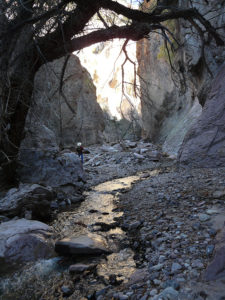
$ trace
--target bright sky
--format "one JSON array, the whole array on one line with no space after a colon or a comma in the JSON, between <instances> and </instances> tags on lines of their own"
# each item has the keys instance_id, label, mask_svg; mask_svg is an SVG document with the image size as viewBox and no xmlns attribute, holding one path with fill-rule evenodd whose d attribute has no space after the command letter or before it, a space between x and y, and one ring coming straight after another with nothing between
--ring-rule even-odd
<instances>
[{"instance_id":1,"label":"bright sky","mask_svg":"<svg viewBox=\"0 0 225 300\"><path fill-rule=\"evenodd\" d=\"M118 0L116 1L122 4L125 4L126 1L127 3L132 5L132 7L137 8L138 8L139 4L141 1L142 0Z\"/></svg>"}]
</instances>

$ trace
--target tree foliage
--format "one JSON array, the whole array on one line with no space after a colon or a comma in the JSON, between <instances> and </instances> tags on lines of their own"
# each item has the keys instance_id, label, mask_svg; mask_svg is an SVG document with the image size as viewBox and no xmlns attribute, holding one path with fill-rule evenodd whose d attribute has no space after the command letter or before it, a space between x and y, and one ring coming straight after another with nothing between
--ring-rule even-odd
<instances>
[{"instance_id":1,"label":"tree foliage","mask_svg":"<svg viewBox=\"0 0 225 300\"><path fill-rule=\"evenodd\" d=\"M18 150L22 139L25 120L32 96L33 82L34 76L39 67L43 64L94 44L117 38L126 39L137 41L148 36L150 32L158 30L164 33L168 30L165 26L165 21L182 18L189 21L203 37L206 31L215 41L218 46L225 44L218 33L204 17L194 8L187 8L174 5L175 1L157 1L158 5L149 10L143 8L146 2L140 2L141 10L127 1L97 0L1 0L0 9L0 95L1 99L0 106L0 162L9 179L13 177ZM94 28L93 18L98 18L101 22L101 26Z\"/></svg>"}]
</instances>

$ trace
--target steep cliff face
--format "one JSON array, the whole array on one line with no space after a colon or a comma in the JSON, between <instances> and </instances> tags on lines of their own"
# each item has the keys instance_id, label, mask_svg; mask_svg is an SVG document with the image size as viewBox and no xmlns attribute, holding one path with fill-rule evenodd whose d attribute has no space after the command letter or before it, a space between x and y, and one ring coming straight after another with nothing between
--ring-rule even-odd
<instances>
[{"instance_id":1,"label":"steep cliff face","mask_svg":"<svg viewBox=\"0 0 225 300\"><path fill-rule=\"evenodd\" d=\"M172 154L177 154L185 135L201 114L202 110L201 105L204 105L211 81L225 57L225 53L222 47L215 46L214 42L209 37L207 43L203 45L202 41L195 29L193 29L187 21L167 21L165 24L174 35L179 43L178 44L168 35L177 51L173 52L168 42L167 47L161 35L152 33L148 40L143 40L137 43L137 56L139 64L139 74L141 77L141 99L143 123L143 134L145 138L158 142L163 143L164 150ZM224 24L224 4L222 7L222 1L206 1L202 0L197 3L192 3L197 9L209 19L216 28ZM189 7L192 1L174 1L173 5L178 5L182 7ZM151 9L154 5L155 0L145 3L145 9ZM173 67L172 74L170 63L172 63ZM224 35L222 28L220 32Z\"/></svg>"},{"instance_id":2,"label":"steep cliff face","mask_svg":"<svg viewBox=\"0 0 225 300\"><path fill-rule=\"evenodd\" d=\"M179 161L182 163L199 167L223 167L225 163L225 84L225 65L224 65L213 81L211 91L208 96L201 116L189 131L185 138L179 153Z\"/></svg>"},{"instance_id":3,"label":"steep cliff face","mask_svg":"<svg viewBox=\"0 0 225 300\"><path fill-rule=\"evenodd\" d=\"M104 119L102 111L96 100L96 89L88 72L81 65L79 60L76 56L72 55L64 66L65 57L51 63L44 65L37 73L35 79L35 83L33 99L33 104L29 111L26 123L27 132L21 148L60 148L75 146L76 142L80 141L87 145L97 143L101 141L101 133L104 128ZM60 78L62 77L63 67L66 66L62 82L62 91L60 94Z\"/></svg>"}]
</instances>

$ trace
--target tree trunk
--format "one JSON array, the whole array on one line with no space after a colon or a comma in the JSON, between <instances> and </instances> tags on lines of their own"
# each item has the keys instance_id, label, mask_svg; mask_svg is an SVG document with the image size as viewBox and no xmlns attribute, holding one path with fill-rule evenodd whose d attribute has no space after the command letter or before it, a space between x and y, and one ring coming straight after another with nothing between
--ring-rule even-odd
<instances>
[{"instance_id":1,"label":"tree trunk","mask_svg":"<svg viewBox=\"0 0 225 300\"><path fill-rule=\"evenodd\" d=\"M16 171L16 166L20 144L24 134L24 126L27 114L30 104L32 96L34 75L37 70L39 59L32 40L32 29L28 27L21 31L19 35L8 37L7 36L0 40L0 167L0 179L2 184L15 184L17 180Z\"/></svg>"},{"instance_id":2,"label":"tree trunk","mask_svg":"<svg viewBox=\"0 0 225 300\"><path fill-rule=\"evenodd\" d=\"M13 184L17 181L15 170L18 153L21 141L24 135L23 129L24 130L25 121L27 113L29 107L33 89L32 85L34 74L30 74L25 80L21 76L21 80L12 76L9 78L10 82L10 86L6 86L6 84L2 87L3 93L4 109L1 115L0 145L1 153L0 158L0 162L4 171L5 183L8 182Z\"/></svg>"}]
</instances>

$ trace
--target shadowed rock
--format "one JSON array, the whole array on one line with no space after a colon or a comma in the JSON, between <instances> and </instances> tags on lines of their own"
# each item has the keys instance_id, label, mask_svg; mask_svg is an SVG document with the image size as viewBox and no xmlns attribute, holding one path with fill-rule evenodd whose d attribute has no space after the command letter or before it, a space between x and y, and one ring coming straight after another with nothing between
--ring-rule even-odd
<instances>
[{"instance_id":1,"label":"shadowed rock","mask_svg":"<svg viewBox=\"0 0 225 300\"><path fill-rule=\"evenodd\" d=\"M32 261L35 261L39 259L52 257L54 255L53 236L52 229L47 225L38 221L32 221L24 219L15 220L6 222L0 224L0 257L1 271L12 266L17 266L21 263Z\"/></svg>"},{"instance_id":2,"label":"shadowed rock","mask_svg":"<svg viewBox=\"0 0 225 300\"><path fill-rule=\"evenodd\" d=\"M211 264L207 267L204 277L205 280L208 281L215 280L221 278L225 276L225 247L222 247L217 251L215 256Z\"/></svg>"},{"instance_id":3,"label":"shadowed rock","mask_svg":"<svg viewBox=\"0 0 225 300\"><path fill-rule=\"evenodd\" d=\"M69 272L73 274L80 274L86 271L89 271L95 268L97 266L95 265L78 264L73 264L75 265L71 265L69 268Z\"/></svg>"},{"instance_id":4,"label":"shadowed rock","mask_svg":"<svg viewBox=\"0 0 225 300\"><path fill-rule=\"evenodd\" d=\"M50 187L44 187L37 184L23 184L18 188L14 188L9 190L5 196L0 201L0 214L2 214L10 217L17 216L24 217L27 210L31 212L31 217L40 220L44 220L49 219L51 211L50 205L52 200L54 199L54 193Z\"/></svg>"},{"instance_id":5,"label":"shadowed rock","mask_svg":"<svg viewBox=\"0 0 225 300\"><path fill-rule=\"evenodd\" d=\"M213 167L224 166L225 160L225 87L224 83L225 79L225 65L224 65L212 83L212 88L205 105L202 113L197 122L195 123L186 136L179 152L179 161L183 164L190 164L199 167Z\"/></svg>"},{"instance_id":6,"label":"shadowed rock","mask_svg":"<svg viewBox=\"0 0 225 300\"><path fill-rule=\"evenodd\" d=\"M20 161L22 164L18 171L20 178L22 182L31 183L39 183L50 186L56 191L61 191L67 194L71 194L75 193L83 187L79 185L83 181L85 181L85 177L83 169L79 158L76 154L72 152L66 153L60 153L52 150L44 151L40 149L20 149Z\"/></svg>"}]
</instances>

